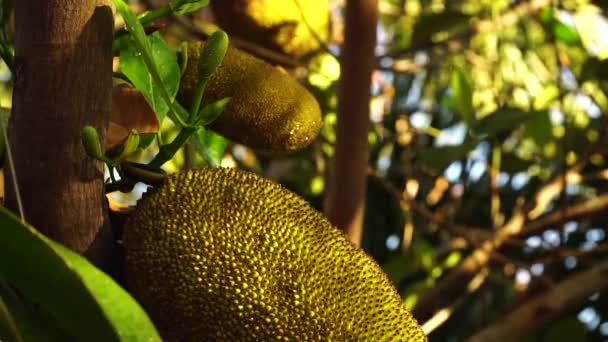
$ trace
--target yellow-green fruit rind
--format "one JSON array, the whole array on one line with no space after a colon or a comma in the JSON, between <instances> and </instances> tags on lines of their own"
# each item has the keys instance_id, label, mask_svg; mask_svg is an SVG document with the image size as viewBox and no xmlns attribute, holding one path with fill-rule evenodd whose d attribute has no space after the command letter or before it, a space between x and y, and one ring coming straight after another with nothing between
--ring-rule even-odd
<instances>
[{"instance_id":1,"label":"yellow-green fruit rind","mask_svg":"<svg viewBox=\"0 0 608 342\"><path fill-rule=\"evenodd\" d=\"M294 79L284 72L252 56L234 48L229 48L220 66L211 76L203 97L203 103L207 104L228 97L232 98L223 113L212 123L210 127L230 139L244 144L256 149L274 152L286 152L298 150L308 145L318 134L322 124L320 107L314 97ZM188 63L180 85L179 97L183 104L190 106L197 81L201 42L195 42L188 45Z\"/></svg>"},{"instance_id":2,"label":"yellow-green fruit rind","mask_svg":"<svg viewBox=\"0 0 608 342\"><path fill-rule=\"evenodd\" d=\"M192 341L426 341L423 332L405 308L390 282L374 261L353 245L321 215L309 206L307 202L272 182L250 173L233 169L206 169L171 175L163 186L144 196L126 224L124 240L126 252L126 279L131 291L147 310L167 340Z\"/></svg>"}]
</instances>

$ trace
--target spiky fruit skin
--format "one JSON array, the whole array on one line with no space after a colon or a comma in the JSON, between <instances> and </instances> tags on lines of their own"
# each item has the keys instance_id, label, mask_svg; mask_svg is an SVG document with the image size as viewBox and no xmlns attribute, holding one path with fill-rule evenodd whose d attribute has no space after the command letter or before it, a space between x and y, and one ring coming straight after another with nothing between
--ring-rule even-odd
<instances>
[{"instance_id":1,"label":"spiky fruit skin","mask_svg":"<svg viewBox=\"0 0 608 342\"><path fill-rule=\"evenodd\" d=\"M302 199L272 182L250 173L233 169L206 169L171 175L163 186L144 196L125 226L126 276L128 287L146 309L166 339L184 341L427 341L421 330L406 309L385 275L374 261L351 243L321 215Z\"/></svg>"},{"instance_id":2,"label":"spiky fruit skin","mask_svg":"<svg viewBox=\"0 0 608 342\"><path fill-rule=\"evenodd\" d=\"M320 108L315 98L301 85L286 73L248 54L233 48L229 48L220 66L211 76L204 94L203 103L210 103L226 97L232 98L223 113L209 126L230 139L260 150L279 153L298 150L310 144L320 131L322 123ZM180 85L179 100L189 106L191 103L198 78L197 73L202 42L189 43L187 66Z\"/></svg>"},{"instance_id":3,"label":"spiky fruit skin","mask_svg":"<svg viewBox=\"0 0 608 342\"><path fill-rule=\"evenodd\" d=\"M329 1L325 0L288 1L282 0L212 0L211 5L214 15L220 26L229 33L260 45L291 56L298 59L306 58L313 55L322 49L319 41L328 42L330 31Z\"/></svg>"}]
</instances>

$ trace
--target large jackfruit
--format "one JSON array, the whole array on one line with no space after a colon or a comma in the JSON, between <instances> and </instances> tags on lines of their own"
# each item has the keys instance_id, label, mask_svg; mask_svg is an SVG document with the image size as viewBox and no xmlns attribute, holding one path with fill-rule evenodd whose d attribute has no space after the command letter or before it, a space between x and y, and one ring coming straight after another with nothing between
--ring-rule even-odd
<instances>
[{"instance_id":1,"label":"large jackfruit","mask_svg":"<svg viewBox=\"0 0 608 342\"><path fill-rule=\"evenodd\" d=\"M406 310L398 295L376 263L347 240L344 235L299 197L277 185L254 174L233 169L206 169L171 175L161 187L144 196L125 226L126 270L127 283L135 297L143 304L166 339L184 341L424 341L425 337L416 322Z\"/></svg>"},{"instance_id":2,"label":"large jackfruit","mask_svg":"<svg viewBox=\"0 0 608 342\"><path fill-rule=\"evenodd\" d=\"M211 5L214 15L220 26L230 34L256 43L260 45L300 59L312 56L322 49L321 42L327 42L330 34L329 0L212 0Z\"/></svg>"},{"instance_id":3,"label":"large jackfruit","mask_svg":"<svg viewBox=\"0 0 608 342\"><path fill-rule=\"evenodd\" d=\"M203 98L203 103L210 103L226 97L232 98L223 113L211 124L211 128L231 139L257 149L275 152L287 152L300 149L311 143L318 134L322 125L320 108L315 98L301 85L286 73L248 54L233 48L229 48L220 66L209 79ZM190 106L198 78L198 66L202 42L189 43L187 65L181 83L178 96L182 103Z\"/></svg>"}]
</instances>

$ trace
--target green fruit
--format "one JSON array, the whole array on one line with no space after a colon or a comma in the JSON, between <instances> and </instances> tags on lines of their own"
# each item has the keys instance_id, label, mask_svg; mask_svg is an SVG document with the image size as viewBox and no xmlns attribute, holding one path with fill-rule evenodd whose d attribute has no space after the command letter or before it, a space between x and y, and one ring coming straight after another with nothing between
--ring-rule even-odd
<instances>
[{"instance_id":1,"label":"green fruit","mask_svg":"<svg viewBox=\"0 0 608 342\"><path fill-rule=\"evenodd\" d=\"M322 49L320 41L327 42L329 38L330 28L329 4L328 0L308 0L304 1L282 0L212 0L211 5L214 15L220 26L230 34L273 50L289 55L298 59L305 58L313 55Z\"/></svg>"},{"instance_id":2,"label":"green fruit","mask_svg":"<svg viewBox=\"0 0 608 342\"><path fill-rule=\"evenodd\" d=\"M210 127L230 139L244 144L256 149L274 152L286 152L298 150L308 145L318 134L322 124L320 107L314 97L294 79L284 72L252 56L234 48L229 48L221 64L209 79L203 98L203 104L208 104L226 97L232 98L223 113L212 123ZM180 85L179 100L186 106L190 106L196 89L201 42L189 43L187 65Z\"/></svg>"},{"instance_id":3,"label":"green fruit","mask_svg":"<svg viewBox=\"0 0 608 342\"><path fill-rule=\"evenodd\" d=\"M351 244L342 233L299 197L277 185L254 174L234 169L205 169L170 175L164 185L143 197L125 226L126 272L127 283L134 295L147 310L166 339L186 341L426 341L423 332L405 308L399 296L377 264L359 249Z\"/></svg>"}]
</instances>

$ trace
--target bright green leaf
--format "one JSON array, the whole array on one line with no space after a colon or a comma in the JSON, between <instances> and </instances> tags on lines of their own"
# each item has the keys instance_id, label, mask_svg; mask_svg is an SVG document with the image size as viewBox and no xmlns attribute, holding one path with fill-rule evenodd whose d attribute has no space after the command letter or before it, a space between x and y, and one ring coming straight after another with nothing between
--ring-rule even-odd
<instances>
[{"instance_id":1,"label":"bright green leaf","mask_svg":"<svg viewBox=\"0 0 608 342\"><path fill-rule=\"evenodd\" d=\"M475 114L472 100L473 92L470 80L460 68L455 68L451 75L451 87L453 94L453 103L454 108L462 118L465 124L470 128L473 123Z\"/></svg>"},{"instance_id":2,"label":"bright green leaf","mask_svg":"<svg viewBox=\"0 0 608 342\"><path fill-rule=\"evenodd\" d=\"M121 50L120 59L120 71L125 74L137 89L140 90L152 108L159 115L159 122L163 119L169 109L166 101L158 84L154 80L144 59L135 44L127 44L125 49ZM170 97L171 101L173 101L178 91L180 78L180 71L175 53L168 47L158 32L144 38L149 43L152 59L157 67L160 77ZM122 39L128 39L128 37Z\"/></svg>"},{"instance_id":3,"label":"bright green leaf","mask_svg":"<svg viewBox=\"0 0 608 342\"><path fill-rule=\"evenodd\" d=\"M192 141L203 158L211 167L219 167L226 148L229 142L226 138L210 130L204 129L200 129L192 135Z\"/></svg>"},{"instance_id":4,"label":"bright green leaf","mask_svg":"<svg viewBox=\"0 0 608 342\"><path fill-rule=\"evenodd\" d=\"M35 302L55 319L62 329L78 340L85 341L160 341L160 337L146 314L129 294L118 285L107 275L96 268L81 256L60 244L49 239L30 226L23 223L5 208L0 207L0 225L3 229L0 239L0 278L16 287L29 299Z\"/></svg>"},{"instance_id":5,"label":"bright green leaf","mask_svg":"<svg viewBox=\"0 0 608 342\"><path fill-rule=\"evenodd\" d=\"M192 0L188 1L180 0L173 0L169 5L174 13L180 15L188 14L208 5L209 0Z\"/></svg>"},{"instance_id":6,"label":"bright green leaf","mask_svg":"<svg viewBox=\"0 0 608 342\"><path fill-rule=\"evenodd\" d=\"M147 74L141 70L141 66L135 67L135 71L130 71L131 75L127 74L121 65L121 71L129 77L136 87L143 92L155 111L159 109L159 121L163 120L165 111L163 112L154 99L158 96L163 99L169 110L172 120L183 126L185 125L184 118L177 110L174 104L174 100L179 84L180 71L175 54L171 50L167 48L165 42L159 43L158 40L154 48L151 43L156 39L163 40L157 32L149 38L147 38L143 28L137 17L133 14L125 2L121 0L113 0L117 10L125 21L126 27L131 34L123 39L127 39L127 51L132 51L128 54L121 52L121 64L123 63L123 57L130 57L133 64L143 64L147 69ZM158 56L162 62L157 65L155 56ZM134 75L137 81L130 78ZM164 80L161 74L167 76ZM151 38L156 35L158 38Z\"/></svg>"}]
</instances>

